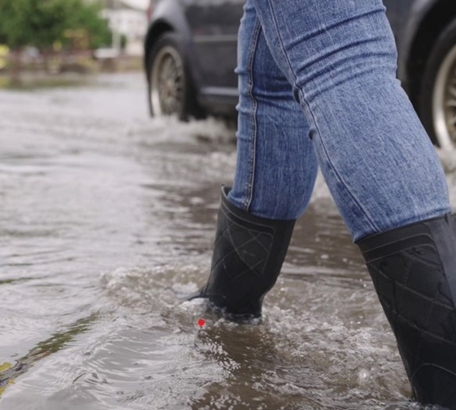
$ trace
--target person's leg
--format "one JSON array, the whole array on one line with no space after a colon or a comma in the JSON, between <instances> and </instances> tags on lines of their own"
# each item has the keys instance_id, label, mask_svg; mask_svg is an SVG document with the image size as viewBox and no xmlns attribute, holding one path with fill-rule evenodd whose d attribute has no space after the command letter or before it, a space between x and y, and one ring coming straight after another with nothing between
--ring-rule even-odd
<instances>
[{"instance_id":1,"label":"person's leg","mask_svg":"<svg viewBox=\"0 0 456 410\"><path fill-rule=\"evenodd\" d=\"M435 152L408 99L396 78L396 53L394 41L381 0L252 0L262 25L266 40L275 60L293 86L295 96L306 112L320 165L331 192L352 235L363 253L380 300L397 339L400 351L417 400L456 409L456 251L456 224L452 216L444 174Z\"/></svg>"},{"instance_id":2,"label":"person's leg","mask_svg":"<svg viewBox=\"0 0 456 410\"><path fill-rule=\"evenodd\" d=\"M229 194L229 201L242 210L263 218L286 220L295 219L303 213L309 202L315 182L318 167L312 141L309 137L309 125L300 106L293 98L292 87L273 59L254 8L250 0L245 5L238 37L238 64L236 69L239 83L238 123L237 140L237 163L233 187Z\"/></svg>"},{"instance_id":3,"label":"person's leg","mask_svg":"<svg viewBox=\"0 0 456 410\"><path fill-rule=\"evenodd\" d=\"M294 94L306 113L320 166L337 205L354 239L409 223L450 212L446 183L442 169L431 143L396 77L396 48L381 0L253 0L267 42L275 60L293 86Z\"/></svg>"},{"instance_id":4,"label":"person's leg","mask_svg":"<svg viewBox=\"0 0 456 410\"><path fill-rule=\"evenodd\" d=\"M239 32L238 68L240 99L237 108L239 112L238 122L237 165L233 189L223 188L210 276L206 285L197 296L206 297L216 310L223 310L225 315L235 320L242 320L261 316L262 299L275 283L283 262L293 230L295 219L303 213L309 202L317 174L317 161L309 135L309 127L301 108L293 98L291 86L276 64L268 48L259 22L252 4L247 0Z\"/></svg>"}]
</instances>

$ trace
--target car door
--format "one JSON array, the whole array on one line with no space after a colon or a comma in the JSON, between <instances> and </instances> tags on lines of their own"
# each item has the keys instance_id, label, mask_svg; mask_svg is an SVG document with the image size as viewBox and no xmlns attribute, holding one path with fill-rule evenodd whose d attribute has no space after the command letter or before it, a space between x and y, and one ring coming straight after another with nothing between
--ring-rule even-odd
<instances>
[{"instance_id":1,"label":"car door","mask_svg":"<svg viewBox=\"0 0 456 410\"><path fill-rule=\"evenodd\" d=\"M387 15L393 31L398 51L398 77L402 82L404 88L407 92L409 84L408 85L407 67L409 56L409 48L415 34L415 30L410 30L410 24L414 18L414 11L417 4L425 5L426 3L430 3L434 0L382 0L387 9Z\"/></svg>"},{"instance_id":2,"label":"car door","mask_svg":"<svg viewBox=\"0 0 456 410\"><path fill-rule=\"evenodd\" d=\"M237 36L244 0L190 0L186 8L186 17L189 24L194 46L195 60L199 74L197 80L203 94L219 94L224 95L236 92L237 77L234 71L237 52Z\"/></svg>"},{"instance_id":3,"label":"car door","mask_svg":"<svg viewBox=\"0 0 456 410\"><path fill-rule=\"evenodd\" d=\"M403 39L403 33L407 26L405 23L407 22L411 12L413 4L416 0L383 0L384 4L387 9L387 15L393 31L396 41L399 50Z\"/></svg>"}]
</instances>

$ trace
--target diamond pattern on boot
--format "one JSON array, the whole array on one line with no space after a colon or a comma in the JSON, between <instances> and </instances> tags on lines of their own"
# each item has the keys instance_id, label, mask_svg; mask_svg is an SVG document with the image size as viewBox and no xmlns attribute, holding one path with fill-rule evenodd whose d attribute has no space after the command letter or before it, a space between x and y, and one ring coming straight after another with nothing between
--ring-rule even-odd
<instances>
[{"instance_id":1,"label":"diamond pattern on boot","mask_svg":"<svg viewBox=\"0 0 456 410\"><path fill-rule=\"evenodd\" d=\"M218 253L218 257L215 261L214 268L228 259L232 261L232 259L237 257L244 264L239 265L237 270L233 269L230 273L233 281L250 272L257 276L261 276L264 272L266 265L268 261L272 244L273 235L252 229L246 229L237 225L236 223L226 218L223 228L217 237L215 249L220 249Z\"/></svg>"}]
</instances>

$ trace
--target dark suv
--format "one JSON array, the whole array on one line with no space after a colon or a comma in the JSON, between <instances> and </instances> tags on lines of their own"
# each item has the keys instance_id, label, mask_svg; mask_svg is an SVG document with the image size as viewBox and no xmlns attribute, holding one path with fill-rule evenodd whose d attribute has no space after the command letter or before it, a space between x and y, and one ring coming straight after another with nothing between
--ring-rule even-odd
<instances>
[{"instance_id":1,"label":"dark suv","mask_svg":"<svg viewBox=\"0 0 456 410\"><path fill-rule=\"evenodd\" d=\"M145 42L145 65L149 87L149 98L151 114L155 116L166 115L175 115L184 120L191 116L198 118L210 114L233 115L237 97L237 80L234 70L236 63L237 32L244 2L240 0L152 0L148 12L150 24ZM447 150L456 147L456 0L383 0L394 32L399 52L398 76L435 144Z\"/></svg>"}]
</instances>

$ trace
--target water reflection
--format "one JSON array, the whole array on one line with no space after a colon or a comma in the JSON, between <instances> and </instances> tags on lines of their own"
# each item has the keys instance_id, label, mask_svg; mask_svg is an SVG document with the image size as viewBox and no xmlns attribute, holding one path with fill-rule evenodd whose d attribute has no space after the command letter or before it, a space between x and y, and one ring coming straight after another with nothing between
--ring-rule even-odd
<instances>
[{"instance_id":1,"label":"water reflection","mask_svg":"<svg viewBox=\"0 0 456 410\"><path fill-rule=\"evenodd\" d=\"M78 335L86 331L92 322L96 320L96 315L79 320L70 327L64 331L53 334L50 338L44 341L40 342L24 356L16 360L14 365L7 362L0 364L0 397L9 385L15 382L15 379L25 373L37 362L52 354L57 352L63 348Z\"/></svg>"},{"instance_id":2,"label":"water reflection","mask_svg":"<svg viewBox=\"0 0 456 410\"><path fill-rule=\"evenodd\" d=\"M199 289L208 275L220 185L230 183L235 163L233 132L213 120L201 123L181 124L173 120L148 120L142 75L101 76L88 86L36 90L32 93L0 91L0 144L2 148L0 170L0 256L3 262L0 272L0 381L0 410L21 409L42 410L81 409L247 409L408 409L417 407L407 401L411 392L392 336L357 248L353 245L321 178L307 214L298 222L281 277L265 301L263 322L251 326L233 325L211 315L201 303L183 303L181 297ZM451 196L455 196L456 177L449 173ZM208 322L202 330L196 323L202 316Z\"/></svg>"}]
</instances>

